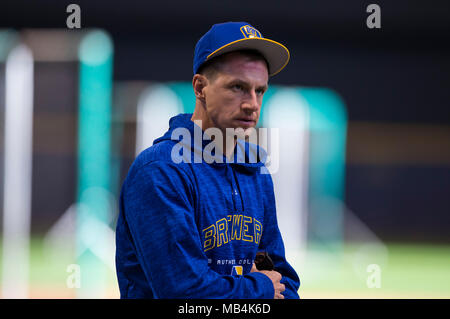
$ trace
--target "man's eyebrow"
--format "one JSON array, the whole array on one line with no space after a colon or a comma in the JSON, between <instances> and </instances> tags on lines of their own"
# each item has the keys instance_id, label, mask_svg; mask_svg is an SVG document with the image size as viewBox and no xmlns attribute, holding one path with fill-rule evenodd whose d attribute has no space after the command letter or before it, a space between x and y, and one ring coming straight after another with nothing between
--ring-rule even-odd
<instances>
[{"instance_id":1,"label":"man's eyebrow","mask_svg":"<svg viewBox=\"0 0 450 319\"><path fill-rule=\"evenodd\" d=\"M239 79L233 79L229 81L230 86L231 85L235 84L239 84L247 86L249 86L247 82L243 80Z\"/></svg>"},{"instance_id":2,"label":"man's eyebrow","mask_svg":"<svg viewBox=\"0 0 450 319\"><path fill-rule=\"evenodd\" d=\"M229 82L229 85L233 85L238 84L242 85L246 87L247 87L251 86L246 81L239 79L234 79ZM268 89L268 84L263 84L265 85L258 86L257 89L261 89L266 90Z\"/></svg>"}]
</instances>

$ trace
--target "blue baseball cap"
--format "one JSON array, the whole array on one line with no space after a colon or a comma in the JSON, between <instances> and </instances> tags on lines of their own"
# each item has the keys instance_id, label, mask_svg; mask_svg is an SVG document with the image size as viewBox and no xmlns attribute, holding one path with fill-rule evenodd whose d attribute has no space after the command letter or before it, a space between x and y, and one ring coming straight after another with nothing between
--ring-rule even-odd
<instances>
[{"instance_id":1,"label":"blue baseball cap","mask_svg":"<svg viewBox=\"0 0 450 319\"><path fill-rule=\"evenodd\" d=\"M268 62L269 68L269 75L272 76L281 71L287 64L290 58L290 54L287 48L280 43L263 37L259 31L248 23L244 22L227 22L213 25L210 30L203 35L197 43L195 47L193 69L195 75L201 66L207 61L215 57L229 52L250 49L256 50L262 54Z\"/></svg>"}]
</instances>

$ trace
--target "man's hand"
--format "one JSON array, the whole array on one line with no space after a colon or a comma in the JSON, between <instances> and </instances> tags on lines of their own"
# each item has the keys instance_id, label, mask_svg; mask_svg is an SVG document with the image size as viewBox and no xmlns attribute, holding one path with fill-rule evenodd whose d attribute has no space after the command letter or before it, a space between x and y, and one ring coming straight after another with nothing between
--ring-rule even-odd
<instances>
[{"instance_id":1,"label":"man's hand","mask_svg":"<svg viewBox=\"0 0 450 319\"><path fill-rule=\"evenodd\" d=\"M257 269L255 264L253 262L253 264L252 268L250 272L258 272L263 274L269 277L273 284L275 293L274 295L274 299L284 299L284 297L282 293L285 289L285 285L281 283L280 282L280 281L282 277L280 273L276 271L260 270Z\"/></svg>"}]
</instances>

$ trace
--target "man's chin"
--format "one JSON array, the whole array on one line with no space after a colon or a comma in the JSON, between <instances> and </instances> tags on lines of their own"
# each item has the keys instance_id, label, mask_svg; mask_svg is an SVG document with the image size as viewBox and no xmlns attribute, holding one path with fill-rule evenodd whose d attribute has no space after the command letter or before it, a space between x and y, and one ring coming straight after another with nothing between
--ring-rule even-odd
<instances>
[{"instance_id":1,"label":"man's chin","mask_svg":"<svg viewBox=\"0 0 450 319\"><path fill-rule=\"evenodd\" d=\"M244 139L249 136L256 133L256 130L255 125L250 125L252 126L246 125L239 125L241 126L236 126L231 128L227 128L226 133L227 131L227 135L232 135L237 137L241 139Z\"/></svg>"}]
</instances>

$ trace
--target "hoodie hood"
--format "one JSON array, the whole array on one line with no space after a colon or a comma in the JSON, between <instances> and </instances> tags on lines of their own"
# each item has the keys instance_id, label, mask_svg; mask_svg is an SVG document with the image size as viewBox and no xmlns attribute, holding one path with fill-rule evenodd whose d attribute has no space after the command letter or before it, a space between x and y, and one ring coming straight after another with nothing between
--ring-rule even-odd
<instances>
[{"instance_id":1,"label":"hoodie hood","mask_svg":"<svg viewBox=\"0 0 450 319\"><path fill-rule=\"evenodd\" d=\"M233 154L233 158L229 159L223 154L216 156L214 151L217 147L210 143L214 143L207 134L204 133L200 127L191 120L193 113L184 113L172 117L169 121L169 129L163 136L154 140L153 145L166 141L171 141L175 142L181 147L190 151L191 156L187 159L184 153L179 156L183 156L183 160L190 160L194 163L198 163L200 159L212 165L225 165L230 164L242 167L252 171L263 167L267 158L267 154L265 150L258 145L254 144L238 139Z\"/></svg>"}]
</instances>

